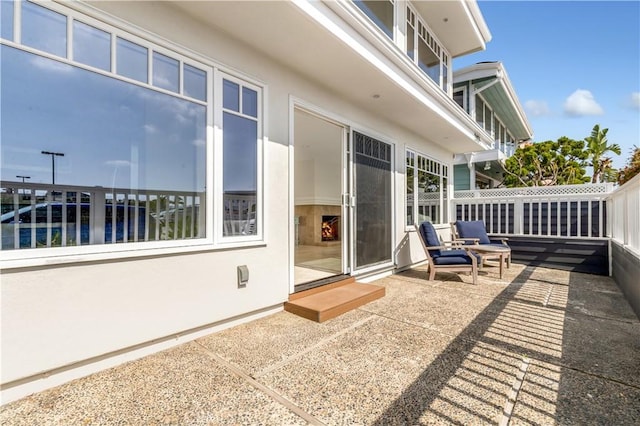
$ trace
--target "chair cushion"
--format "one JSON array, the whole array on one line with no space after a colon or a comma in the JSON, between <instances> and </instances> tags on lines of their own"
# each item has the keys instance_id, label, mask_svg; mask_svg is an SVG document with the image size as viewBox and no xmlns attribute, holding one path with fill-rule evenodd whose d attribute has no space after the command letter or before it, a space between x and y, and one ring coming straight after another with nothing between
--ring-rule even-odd
<instances>
[{"instance_id":1,"label":"chair cushion","mask_svg":"<svg viewBox=\"0 0 640 426\"><path fill-rule=\"evenodd\" d=\"M427 247L440 246L441 244L438 236L433 225L429 222L425 221L419 226L419 231L424 242ZM434 250L429 250L430 257L435 257L440 256L441 250L438 249Z\"/></svg>"},{"instance_id":2,"label":"chair cushion","mask_svg":"<svg viewBox=\"0 0 640 426\"><path fill-rule=\"evenodd\" d=\"M486 229L483 220L477 220L475 221L456 221L456 225L458 232L460 238L475 238L479 239L479 244L490 244L489 238L486 232Z\"/></svg>"},{"instance_id":3,"label":"chair cushion","mask_svg":"<svg viewBox=\"0 0 640 426\"><path fill-rule=\"evenodd\" d=\"M441 250L440 256L447 257L454 256L467 256L467 251L463 249L454 249L450 250Z\"/></svg>"},{"instance_id":4,"label":"chair cushion","mask_svg":"<svg viewBox=\"0 0 640 426\"><path fill-rule=\"evenodd\" d=\"M432 259L435 265L462 265L466 264L471 265L472 261L470 257L465 255L466 256L440 256Z\"/></svg>"},{"instance_id":5,"label":"chair cushion","mask_svg":"<svg viewBox=\"0 0 640 426\"><path fill-rule=\"evenodd\" d=\"M463 249L454 249L452 250L442 250L440 251L440 255L437 257L467 257L469 256L469 252ZM479 262L481 260L481 256L475 252L471 252L470 254L476 257L476 258Z\"/></svg>"}]
</instances>

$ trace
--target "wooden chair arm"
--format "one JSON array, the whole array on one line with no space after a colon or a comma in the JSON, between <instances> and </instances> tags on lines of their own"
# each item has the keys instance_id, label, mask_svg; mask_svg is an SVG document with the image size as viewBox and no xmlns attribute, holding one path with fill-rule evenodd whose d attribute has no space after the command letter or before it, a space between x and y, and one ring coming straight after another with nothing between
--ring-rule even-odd
<instances>
[{"instance_id":1,"label":"wooden chair arm","mask_svg":"<svg viewBox=\"0 0 640 426\"><path fill-rule=\"evenodd\" d=\"M493 237L489 236L490 241L492 242L497 241L501 242L501 243L506 245L509 238L507 237Z\"/></svg>"},{"instance_id":2,"label":"wooden chair arm","mask_svg":"<svg viewBox=\"0 0 640 426\"><path fill-rule=\"evenodd\" d=\"M478 244L479 242L479 238L462 238L458 237L460 238L456 238L455 242L456 241L460 243L468 242L469 241L473 243L474 244Z\"/></svg>"},{"instance_id":3,"label":"wooden chair arm","mask_svg":"<svg viewBox=\"0 0 640 426\"><path fill-rule=\"evenodd\" d=\"M454 249L463 249L468 253L472 251L472 247L470 246L468 247L464 245L442 245L440 246L430 246L425 248L428 250L433 250Z\"/></svg>"}]
</instances>

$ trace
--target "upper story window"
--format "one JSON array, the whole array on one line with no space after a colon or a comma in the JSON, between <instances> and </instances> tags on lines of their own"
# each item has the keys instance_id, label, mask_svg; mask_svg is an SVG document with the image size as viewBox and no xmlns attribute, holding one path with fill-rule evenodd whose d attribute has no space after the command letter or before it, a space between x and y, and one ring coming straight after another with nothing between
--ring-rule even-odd
<instances>
[{"instance_id":1,"label":"upper story window","mask_svg":"<svg viewBox=\"0 0 640 426\"><path fill-rule=\"evenodd\" d=\"M357 0L353 3L360 8L388 37L393 40L394 18L394 0Z\"/></svg>"},{"instance_id":2,"label":"upper story window","mask_svg":"<svg viewBox=\"0 0 640 426\"><path fill-rule=\"evenodd\" d=\"M475 95L475 120L488 134L493 135L494 116L493 112L489 106L479 95Z\"/></svg>"},{"instance_id":3,"label":"upper story window","mask_svg":"<svg viewBox=\"0 0 640 426\"><path fill-rule=\"evenodd\" d=\"M211 66L54 3L42 5L27 1L2 3L2 38L0 48L2 125L0 129L1 250L39 248L58 255L60 247L91 246L82 252L100 253L109 244L117 251L122 243L146 244L145 248L212 243L210 228L214 215L222 218L220 222L242 228L241 232L220 232L220 236L246 236L259 239L256 222L259 218L261 144L262 88L218 72ZM206 163L212 163L207 127L213 128L215 109L219 111L220 146L224 145L224 159L221 163L226 201L228 189L245 191L241 198L248 201L251 218L232 216L237 210L228 210L219 203L212 212L205 210L213 187ZM213 92L214 80L223 82L225 89ZM235 86L235 93L226 89L227 80ZM42 256L39 251L26 257Z\"/></svg>"},{"instance_id":4,"label":"upper story window","mask_svg":"<svg viewBox=\"0 0 640 426\"><path fill-rule=\"evenodd\" d=\"M466 89L467 88L463 87L459 89L458 89L453 92L453 98L456 103L462 108L466 111L467 111Z\"/></svg>"},{"instance_id":5,"label":"upper story window","mask_svg":"<svg viewBox=\"0 0 640 426\"><path fill-rule=\"evenodd\" d=\"M407 7L407 17L406 26L407 32L406 39L407 46L406 53L426 75L427 75L439 86L447 93L449 90L449 83L450 79L449 72L449 56L421 18L411 7Z\"/></svg>"},{"instance_id":6,"label":"upper story window","mask_svg":"<svg viewBox=\"0 0 640 426\"><path fill-rule=\"evenodd\" d=\"M408 226L426 221L436 224L446 223L448 219L448 196L447 192L448 182L448 167L443 164L424 155L407 149L406 158L406 222Z\"/></svg>"}]
</instances>

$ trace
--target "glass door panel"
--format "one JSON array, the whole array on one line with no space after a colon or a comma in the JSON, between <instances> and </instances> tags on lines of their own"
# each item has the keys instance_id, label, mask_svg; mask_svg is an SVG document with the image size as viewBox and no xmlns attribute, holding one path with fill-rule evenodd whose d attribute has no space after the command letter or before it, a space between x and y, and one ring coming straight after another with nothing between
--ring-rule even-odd
<instances>
[{"instance_id":1,"label":"glass door panel","mask_svg":"<svg viewBox=\"0 0 640 426\"><path fill-rule=\"evenodd\" d=\"M343 274L346 268L343 256L345 246L348 235L342 195L345 191L344 148L346 133L345 127L329 120L296 108L294 118L295 155L294 160L295 175L294 180L294 218L295 234L294 267L294 283L296 290L305 289L308 284L314 285L325 282Z\"/></svg>"}]
</instances>

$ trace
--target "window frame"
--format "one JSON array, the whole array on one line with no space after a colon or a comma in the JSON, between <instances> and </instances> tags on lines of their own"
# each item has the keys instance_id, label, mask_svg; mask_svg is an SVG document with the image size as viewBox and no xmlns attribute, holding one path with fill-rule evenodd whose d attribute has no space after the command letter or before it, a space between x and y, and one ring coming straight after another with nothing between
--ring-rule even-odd
<instances>
[{"instance_id":1,"label":"window frame","mask_svg":"<svg viewBox=\"0 0 640 426\"><path fill-rule=\"evenodd\" d=\"M24 0L14 0L13 33L11 39L0 39L0 43L33 54L172 96L176 96L206 107L205 144L205 192L206 202L204 206L205 236L200 238L177 240L168 240L39 248L35 250L0 250L0 269L5 269L115 259L194 252L205 250L215 250L249 246L264 245L263 168L265 104L267 85L236 70L228 68L207 56L197 53L126 21L81 3L33 3L67 17L67 49L65 58L21 44L21 5ZM216 230L222 226L221 215L222 181L222 163L218 164L222 145L222 121L217 119L222 117L222 91L215 87L218 81L222 81L223 77L238 80L241 84L258 92L258 147L257 176L258 210L256 217L258 234L245 237L223 238L216 236ZM75 20L111 34L111 55L109 71L73 60L73 28ZM118 36L148 49L148 82L141 82L116 74L116 44ZM153 85L153 55L154 51L179 61L179 94ZM185 64L206 72L206 101L189 96L184 93Z\"/></svg>"},{"instance_id":2,"label":"window frame","mask_svg":"<svg viewBox=\"0 0 640 426\"><path fill-rule=\"evenodd\" d=\"M398 16L398 9L397 9L399 1L397 0L378 0L376 1L387 3L391 3L392 11L393 14L392 19L392 27L389 29L391 34L389 34L379 25L377 21L382 21L378 16L374 14L372 10L365 5L371 12L371 13L375 15L376 20L368 14L364 9L360 7L359 3L365 3L362 1L354 1L353 3L356 8L382 33L391 40L395 42L396 38L396 24Z\"/></svg>"},{"instance_id":3,"label":"window frame","mask_svg":"<svg viewBox=\"0 0 640 426\"><path fill-rule=\"evenodd\" d=\"M215 99L214 115L215 137L214 156L215 160L214 169L215 192L214 199L215 208L213 213L214 241L220 244L231 244L241 242L259 242L264 240L263 172L264 130L264 107L263 103L264 95L264 87L223 71L218 71L214 77L214 91L220 95ZM224 158L223 141L224 131L223 124L225 112L233 112L223 107L223 87L224 79L240 85L240 112L234 114L241 117L257 121L257 138L256 193L256 211L255 225L257 230L256 234L241 236L224 236L223 232L224 226L224 214L223 209L224 191L223 184L224 166L223 162ZM257 91L257 118L242 113L242 87L244 87Z\"/></svg>"},{"instance_id":4,"label":"window frame","mask_svg":"<svg viewBox=\"0 0 640 426\"><path fill-rule=\"evenodd\" d=\"M453 71L451 64L451 56L448 51L435 35L433 31L408 1L405 6L406 12L403 27L405 31L405 45L401 46L405 54L428 79L447 94L452 94ZM426 47L430 49L434 56L437 57L439 64L439 78L437 82L419 67L419 44L421 40L425 43ZM413 57L409 56L408 51L408 28L410 25L413 30ZM422 37L420 33L420 25L424 30L426 38ZM414 22L412 26L410 21L413 16Z\"/></svg>"},{"instance_id":5,"label":"window frame","mask_svg":"<svg viewBox=\"0 0 640 426\"><path fill-rule=\"evenodd\" d=\"M409 209L409 196L413 195L412 206L412 210L413 222L417 223L419 215L419 170L439 177L439 213L440 221L434 224L438 225L447 224L449 221L449 204L451 193L449 186L451 182L451 176L449 175L450 165L436 159L417 150L407 147L405 150L405 188L405 204L404 215L405 229L410 229L414 225L408 223L407 213ZM413 194L409 194L407 190L409 186L406 177L409 175L408 168L413 167L413 184L412 186ZM432 168L420 168L420 156L424 159L425 164L431 164ZM411 156L413 165L409 166L406 159Z\"/></svg>"},{"instance_id":6,"label":"window frame","mask_svg":"<svg viewBox=\"0 0 640 426\"><path fill-rule=\"evenodd\" d=\"M465 86L461 86L454 89L453 88L452 94L452 98L456 104L462 108L465 112L468 112L468 110L467 87ZM462 93L462 97L463 105L459 105L455 100L455 95L460 92Z\"/></svg>"}]
</instances>

